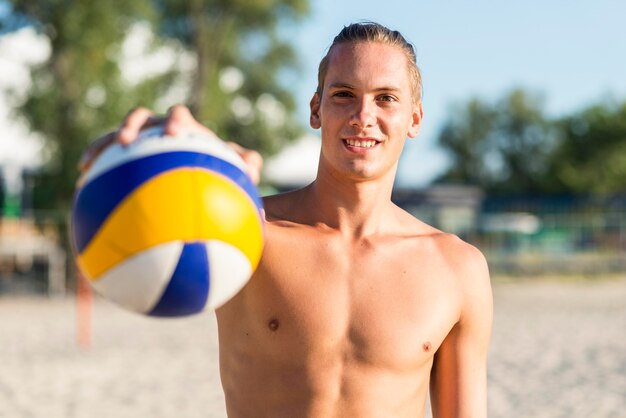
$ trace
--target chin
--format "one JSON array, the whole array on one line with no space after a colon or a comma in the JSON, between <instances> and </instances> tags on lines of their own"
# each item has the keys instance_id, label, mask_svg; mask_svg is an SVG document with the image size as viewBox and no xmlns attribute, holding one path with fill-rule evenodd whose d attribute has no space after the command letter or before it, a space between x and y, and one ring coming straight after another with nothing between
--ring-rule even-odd
<instances>
[{"instance_id":1,"label":"chin","mask_svg":"<svg viewBox=\"0 0 626 418\"><path fill-rule=\"evenodd\" d=\"M343 174L347 177L357 181L361 181L372 180L382 177L382 172L372 167L352 167L351 169L345 170Z\"/></svg>"},{"instance_id":2,"label":"chin","mask_svg":"<svg viewBox=\"0 0 626 418\"><path fill-rule=\"evenodd\" d=\"M378 179L384 177L388 174L394 175L395 171L393 167L389 167L377 161L366 161L362 160L340 161L331 162L330 160L321 161L322 167L326 168L329 173L335 173L336 178L344 178L359 182Z\"/></svg>"}]
</instances>

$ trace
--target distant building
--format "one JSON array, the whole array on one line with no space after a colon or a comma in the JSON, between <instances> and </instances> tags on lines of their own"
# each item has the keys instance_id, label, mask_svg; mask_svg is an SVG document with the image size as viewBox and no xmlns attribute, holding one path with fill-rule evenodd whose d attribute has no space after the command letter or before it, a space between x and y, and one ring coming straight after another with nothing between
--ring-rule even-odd
<instances>
[{"instance_id":1,"label":"distant building","mask_svg":"<svg viewBox=\"0 0 626 418\"><path fill-rule=\"evenodd\" d=\"M483 191L479 187L455 185L434 185L420 190L402 189L395 189L391 198L395 203L418 218L445 231L461 235L472 232L476 229L484 197Z\"/></svg>"}]
</instances>

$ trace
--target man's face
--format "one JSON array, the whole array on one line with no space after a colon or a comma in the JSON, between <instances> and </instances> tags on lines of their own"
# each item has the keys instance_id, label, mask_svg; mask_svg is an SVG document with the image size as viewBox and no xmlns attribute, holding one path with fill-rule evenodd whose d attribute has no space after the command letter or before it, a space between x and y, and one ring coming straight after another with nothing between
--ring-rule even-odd
<instances>
[{"instance_id":1,"label":"man's face","mask_svg":"<svg viewBox=\"0 0 626 418\"><path fill-rule=\"evenodd\" d=\"M406 57L399 48L380 43L361 42L338 45L332 50L321 97L316 93L311 102L311 126L316 129L321 127L322 141L322 152L320 168L357 180L373 179L386 175L395 175L395 171L406 137L414 137L418 134L422 115L421 103L415 103L412 97Z\"/></svg>"}]
</instances>

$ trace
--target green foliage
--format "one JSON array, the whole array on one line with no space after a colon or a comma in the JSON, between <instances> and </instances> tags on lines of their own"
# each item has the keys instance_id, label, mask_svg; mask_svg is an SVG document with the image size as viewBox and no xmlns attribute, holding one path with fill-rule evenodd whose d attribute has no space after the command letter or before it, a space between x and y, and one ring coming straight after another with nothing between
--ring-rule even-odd
<instances>
[{"instance_id":1,"label":"green foliage","mask_svg":"<svg viewBox=\"0 0 626 418\"><path fill-rule=\"evenodd\" d=\"M129 110L137 106L155 107L172 85L182 81L190 86L187 101L195 115L222 136L269 154L301 133L293 116L295 105L291 95L280 82L281 73L297 70L295 52L278 34L279 23L304 17L308 10L308 0L193 0L186 2L175 0L110 0L106 1L86 0L78 2L67 0L13 0L0 18L0 35L27 27L33 27L50 41L51 55L45 63L31 70L33 82L26 100L17 110L33 130L43 134L47 141L50 163L36 181L35 207L66 209L69 205L78 175L77 162L86 145L105 131L117 126ZM156 41L178 46L177 52L194 58L193 70L176 67L165 73L134 84L125 80L120 69L122 46L133 24L148 23L158 35Z\"/></svg>"},{"instance_id":2,"label":"green foliage","mask_svg":"<svg viewBox=\"0 0 626 418\"><path fill-rule=\"evenodd\" d=\"M626 192L626 102L620 105L607 103L600 105L594 105L574 115L565 117L557 122L560 129L560 146L553 155L552 162L554 174L565 190L580 193L594 192L599 193L605 193Z\"/></svg>"},{"instance_id":3,"label":"green foliage","mask_svg":"<svg viewBox=\"0 0 626 418\"><path fill-rule=\"evenodd\" d=\"M50 163L36 183L43 190L37 190L35 197L39 206L65 208L69 205L78 174L77 162L86 145L106 129L116 126L130 108L138 103L151 104L162 91L157 86L150 90L136 86L130 86L123 81L118 64L121 45L131 25L141 19L152 17L149 0L137 0L130 3L122 0L101 1L89 0L78 2L67 0L46 1L14 0L10 14L2 20L0 30L6 32L26 26L34 27L49 40L51 53L48 61L31 70L32 83L25 102L18 108L19 115L25 118L33 130L42 133L47 141ZM166 82L168 77L163 77L162 82Z\"/></svg>"},{"instance_id":4,"label":"green foliage","mask_svg":"<svg viewBox=\"0 0 626 418\"><path fill-rule=\"evenodd\" d=\"M177 39L192 52L197 67L192 79L188 104L197 118L207 124L221 137L234 140L247 147L259 150L263 154L271 154L301 133L300 128L294 118L295 104L291 94L280 81L281 75L288 71L297 71L296 58L293 48L278 36L279 22L301 19L308 12L308 0L196 0L185 2L174 0L162 0L156 2L161 19L160 30L163 35ZM227 83L229 77L241 77L240 85Z\"/></svg>"},{"instance_id":5,"label":"green foliage","mask_svg":"<svg viewBox=\"0 0 626 418\"><path fill-rule=\"evenodd\" d=\"M452 110L450 119L446 122L440 133L439 142L452 158L451 168L438 180L477 185L490 192L505 193L615 193L626 192L626 103L618 104L608 103L593 105L575 114L556 119L547 118L542 110L540 99L520 90L515 90L494 103L473 99Z\"/></svg>"},{"instance_id":6,"label":"green foliage","mask_svg":"<svg viewBox=\"0 0 626 418\"><path fill-rule=\"evenodd\" d=\"M521 90L515 90L494 103L488 103L475 98L462 105L452 109L450 118L444 125L439 136L439 142L448 153L452 160L451 168L440 180L478 185L489 191L525 192L546 190L552 187L546 179L549 168L549 159L556 142L552 126L542 112L540 99Z\"/></svg>"}]
</instances>

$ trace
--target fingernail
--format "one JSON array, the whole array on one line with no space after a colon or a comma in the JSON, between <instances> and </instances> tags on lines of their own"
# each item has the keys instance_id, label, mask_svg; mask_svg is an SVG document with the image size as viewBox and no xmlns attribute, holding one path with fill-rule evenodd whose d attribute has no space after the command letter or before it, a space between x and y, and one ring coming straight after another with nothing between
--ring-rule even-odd
<instances>
[{"instance_id":1,"label":"fingernail","mask_svg":"<svg viewBox=\"0 0 626 418\"><path fill-rule=\"evenodd\" d=\"M127 145L131 140L131 133L129 129L125 128L124 128L122 129L121 129L118 135L119 141Z\"/></svg>"},{"instance_id":2,"label":"fingernail","mask_svg":"<svg viewBox=\"0 0 626 418\"><path fill-rule=\"evenodd\" d=\"M172 136L176 136L179 135L180 131L180 127L179 123L172 121L170 121L167 125L167 134Z\"/></svg>"}]
</instances>

